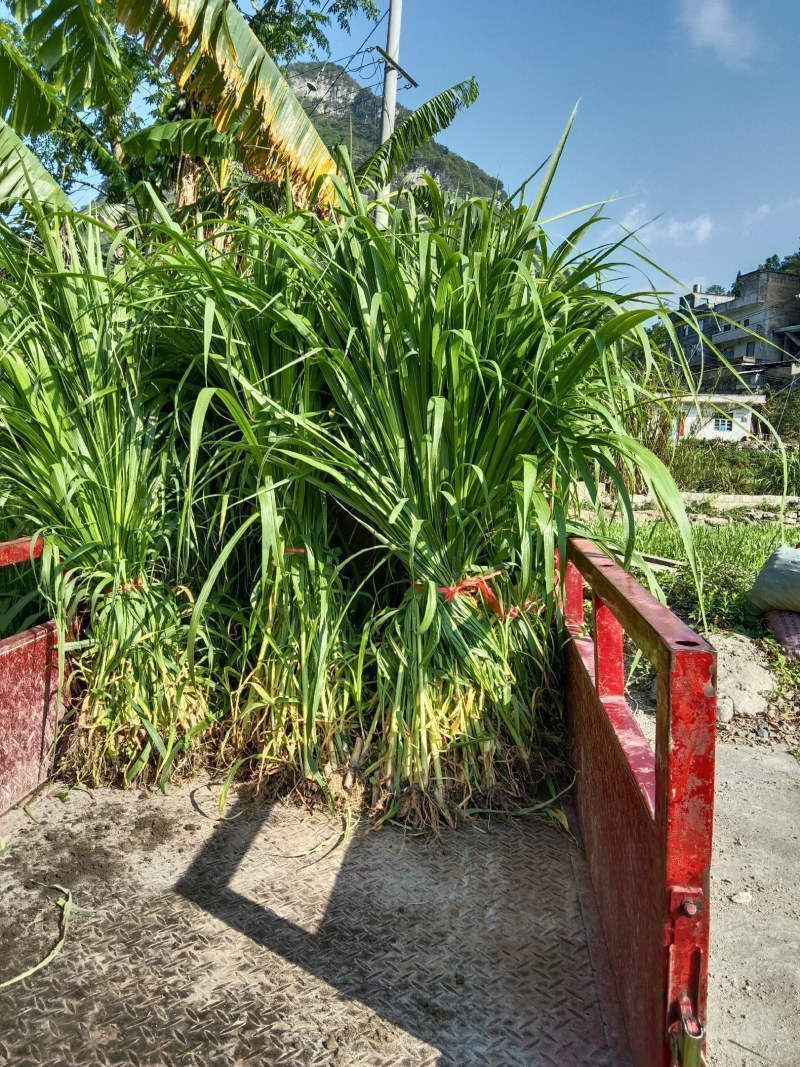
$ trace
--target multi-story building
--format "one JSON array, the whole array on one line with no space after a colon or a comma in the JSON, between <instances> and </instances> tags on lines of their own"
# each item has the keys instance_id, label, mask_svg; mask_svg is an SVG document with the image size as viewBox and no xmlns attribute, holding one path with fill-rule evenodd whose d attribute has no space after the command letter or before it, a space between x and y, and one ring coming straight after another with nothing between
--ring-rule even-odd
<instances>
[{"instance_id":1,"label":"multi-story building","mask_svg":"<svg viewBox=\"0 0 800 1067\"><path fill-rule=\"evenodd\" d=\"M765 270L758 270L738 277L734 294L706 294L696 285L692 292L680 298L679 312L672 316L682 351L700 386L706 390L744 391L788 384L800 370L800 276ZM694 317L696 324L685 322L686 313Z\"/></svg>"}]
</instances>

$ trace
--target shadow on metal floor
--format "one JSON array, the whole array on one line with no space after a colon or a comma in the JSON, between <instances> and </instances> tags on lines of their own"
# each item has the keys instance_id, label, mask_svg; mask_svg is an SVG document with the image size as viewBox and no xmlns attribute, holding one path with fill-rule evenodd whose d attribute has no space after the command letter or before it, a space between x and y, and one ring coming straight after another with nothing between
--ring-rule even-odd
<instances>
[{"instance_id":1,"label":"shadow on metal floor","mask_svg":"<svg viewBox=\"0 0 800 1067\"><path fill-rule=\"evenodd\" d=\"M573 841L553 826L532 818L485 825L432 840L388 828L376 833L359 827L345 846L337 822L287 806L240 809L225 821L216 817L211 786L167 796L101 791L71 794L67 805L54 797L37 802L35 826L16 811L0 821L0 832L12 845L0 867L0 926L13 950L0 957L0 982L42 956L56 931L55 893L34 886L35 881L71 887L77 904L94 912L75 919L62 955L35 976L0 993L0 1061L21 1067L223 1065L359 1067L363 1065L618 1067L627 1064L612 984L607 977L585 865Z\"/></svg>"}]
</instances>

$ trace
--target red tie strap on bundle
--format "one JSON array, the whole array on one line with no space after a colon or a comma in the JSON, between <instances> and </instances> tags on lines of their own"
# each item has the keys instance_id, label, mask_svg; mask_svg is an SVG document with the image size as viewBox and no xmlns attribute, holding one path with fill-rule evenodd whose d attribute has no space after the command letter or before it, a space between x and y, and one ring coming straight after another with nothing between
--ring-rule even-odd
<instances>
[{"instance_id":1,"label":"red tie strap on bundle","mask_svg":"<svg viewBox=\"0 0 800 1067\"><path fill-rule=\"evenodd\" d=\"M143 586L143 580L135 580L121 585L117 587L117 592L123 592L144 587Z\"/></svg>"},{"instance_id":2,"label":"red tie strap on bundle","mask_svg":"<svg viewBox=\"0 0 800 1067\"><path fill-rule=\"evenodd\" d=\"M502 574L503 570L496 570L485 575L465 578L455 585L451 586L438 586L437 591L444 596L445 602L450 602L459 594L472 591L480 592L488 606L500 616L504 615L503 607L489 582L493 578ZM427 586L416 584L411 587L417 591L424 591Z\"/></svg>"},{"instance_id":3,"label":"red tie strap on bundle","mask_svg":"<svg viewBox=\"0 0 800 1067\"><path fill-rule=\"evenodd\" d=\"M491 579L502 574L502 570L496 570L485 575L465 578L453 586L438 587L438 591L443 595L446 602L452 601L458 594L475 590L482 595L486 603L498 616L502 617L504 613L503 607L493 589L489 583Z\"/></svg>"},{"instance_id":4,"label":"red tie strap on bundle","mask_svg":"<svg viewBox=\"0 0 800 1067\"><path fill-rule=\"evenodd\" d=\"M515 605L506 612L497 595L489 583L491 579L503 574L502 568L484 575L465 578L455 585L451 586L437 586L438 592L443 595L446 602L450 602L459 594L472 591L477 591L482 595L486 604L501 618L516 618L523 612L527 613L539 603L539 599L527 598L523 608ZM555 560L554 591L559 590L560 578L560 559L558 549L555 549ZM418 591L424 591L425 585L416 584L411 587Z\"/></svg>"},{"instance_id":5,"label":"red tie strap on bundle","mask_svg":"<svg viewBox=\"0 0 800 1067\"><path fill-rule=\"evenodd\" d=\"M284 550L284 554L307 554L306 548L300 547L285 547Z\"/></svg>"}]
</instances>

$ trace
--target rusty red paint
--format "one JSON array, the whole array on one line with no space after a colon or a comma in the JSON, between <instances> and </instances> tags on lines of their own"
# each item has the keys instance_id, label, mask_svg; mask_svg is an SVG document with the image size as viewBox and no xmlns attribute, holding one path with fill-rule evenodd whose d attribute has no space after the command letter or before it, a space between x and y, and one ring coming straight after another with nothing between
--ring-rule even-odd
<instances>
[{"instance_id":1,"label":"rusty red paint","mask_svg":"<svg viewBox=\"0 0 800 1067\"><path fill-rule=\"evenodd\" d=\"M576 566L570 562L567 566L565 582L565 607L566 615L573 627L579 630L583 627L584 619L583 580Z\"/></svg>"},{"instance_id":2,"label":"rusty red paint","mask_svg":"<svg viewBox=\"0 0 800 1067\"><path fill-rule=\"evenodd\" d=\"M29 561L32 558L40 557L43 550L43 538L20 538L6 542L0 542L0 567Z\"/></svg>"},{"instance_id":3,"label":"rusty red paint","mask_svg":"<svg viewBox=\"0 0 800 1067\"><path fill-rule=\"evenodd\" d=\"M31 628L0 642L0 814L25 797L46 777L49 771L49 755L55 732L58 685L57 643L54 623Z\"/></svg>"},{"instance_id":4,"label":"rusty red paint","mask_svg":"<svg viewBox=\"0 0 800 1067\"><path fill-rule=\"evenodd\" d=\"M716 667L714 650L590 541L576 538L570 541L566 581L565 620L571 637L566 650L566 694L570 716L577 778L576 801L593 881L636 1067L667 1067L671 1060L668 1032L689 1006L700 1023L705 1021L709 919L709 873L712 827ZM621 634L623 628L658 670L657 740L655 757L629 710L620 684ZM593 591L596 621L593 637L583 635L583 579Z\"/></svg>"},{"instance_id":5,"label":"rusty red paint","mask_svg":"<svg viewBox=\"0 0 800 1067\"><path fill-rule=\"evenodd\" d=\"M45 625L36 626L0 641L0 814L22 799L39 785L49 772L49 757L57 722L58 676L58 660L55 624L51 622ZM0 566L24 563L41 555L43 544L41 539L22 538L11 542L0 543Z\"/></svg>"},{"instance_id":6,"label":"rusty red paint","mask_svg":"<svg viewBox=\"0 0 800 1067\"><path fill-rule=\"evenodd\" d=\"M601 698L623 696L625 691L624 680L623 634L622 626L604 600L596 592L593 596L594 617L595 679L595 683L598 694Z\"/></svg>"}]
</instances>

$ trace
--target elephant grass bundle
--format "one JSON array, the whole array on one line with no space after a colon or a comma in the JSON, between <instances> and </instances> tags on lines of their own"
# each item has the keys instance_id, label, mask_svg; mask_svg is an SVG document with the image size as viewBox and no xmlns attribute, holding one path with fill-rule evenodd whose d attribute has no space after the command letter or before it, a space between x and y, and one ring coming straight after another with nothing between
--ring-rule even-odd
<instances>
[{"instance_id":1,"label":"elephant grass bundle","mask_svg":"<svg viewBox=\"0 0 800 1067\"><path fill-rule=\"evenodd\" d=\"M188 591L177 582L170 562L175 514L174 434L163 397L148 387L136 364L142 338L124 267L108 269L100 242L113 239L99 226L40 218L35 243L21 238L8 226L0 231L0 495L6 517L19 531L46 536L39 586L42 597L59 624L61 665L69 652L73 721L81 727L77 769L84 778L119 774L131 782L153 764L166 773L207 716L207 683L201 663L190 680L184 647L191 608Z\"/></svg>"},{"instance_id":2,"label":"elephant grass bundle","mask_svg":"<svg viewBox=\"0 0 800 1067\"><path fill-rule=\"evenodd\" d=\"M657 402L658 379L644 326L654 313L643 293L623 297L606 288L617 248L580 252L599 216L588 218L559 244L551 244L541 214L558 153L531 204L490 205L479 199L447 205L432 182L425 191L423 211L409 193L399 200L386 230L376 226L358 192L340 185L339 210L325 218L302 212L285 219L255 207L244 224L226 223L202 249L164 248L163 310L172 309L167 334L181 333L186 357L193 346L197 388L190 438L190 469L200 470L211 450L238 482L237 498L254 500L269 485L302 485L311 511L324 508L328 523L323 539L329 551L359 544L376 566L365 584L359 566L343 560L337 575L349 593L346 645L359 650L345 673L354 692L353 715L337 732L343 752L358 748L359 768L375 793L395 802L408 788L445 805L498 790L513 794L538 756L559 707L558 643L554 630L560 570L570 531L584 532L574 515L579 481L597 506L601 480L613 483L622 506L626 556L634 551L629 486L638 478L650 487L692 552L682 501L665 466L625 430L631 405ZM254 512L252 529L271 537Z\"/></svg>"},{"instance_id":3,"label":"elephant grass bundle","mask_svg":"<svg viewBox=\"0 0 800 1067\"><path fill-rule=\"evenodd\" d=\"M245 206L238 219L198 219L181 229L158 204L159 221L121 235L89 220L39 225L41 248L30 250L9 230L0 235L3 355L0 359L0 491L13 520L49 536L42 584L65 627L80 618L83 638L76 645L78 756L97 772L168 779L179 759L204 758L228 770L310 781L324 791L359 778L375 808L450 819L454 807L525 804L558 760L560 725L559 590L568 535L585 530L576 516L579 482L598 511L600 482L613 484L624 520L619 543L630 560L634 533L628 485L645 482L694 557L680 496L663 464L626 431L632 409L658 402L659 380L644 324L653 316L652 293L621 296L607 285L617 266L615 245L584 253L600 215L586 217L562 242L551 242L542 212L561 145L530 202L446 201L434 184L400 194L385 229L377 226L354 183L337 182L337 207L325 216Z\"/></svg>"}]
</instances>

